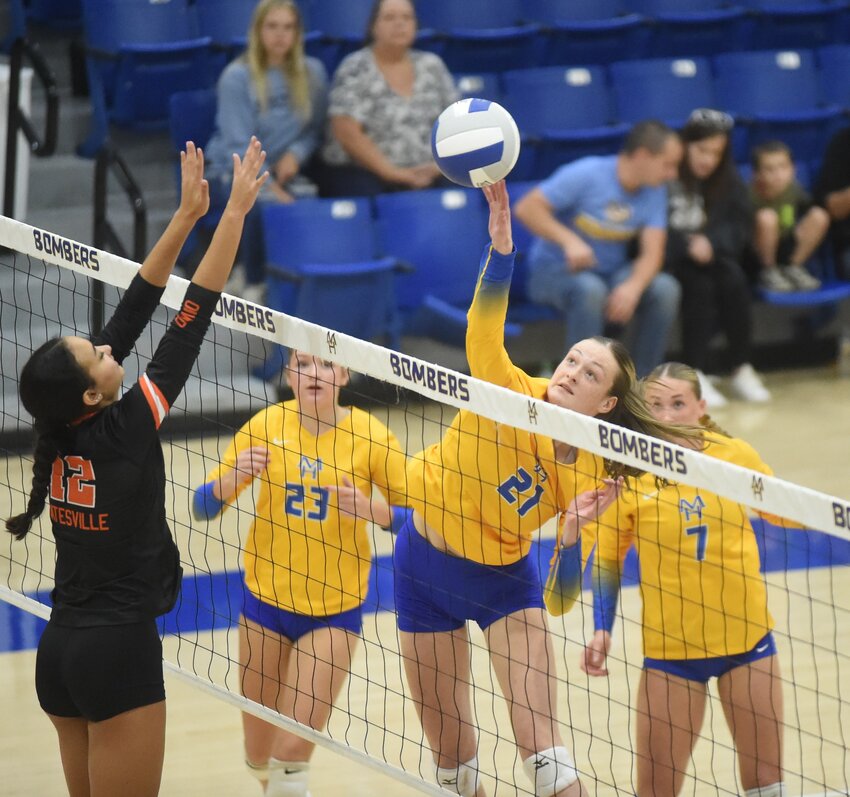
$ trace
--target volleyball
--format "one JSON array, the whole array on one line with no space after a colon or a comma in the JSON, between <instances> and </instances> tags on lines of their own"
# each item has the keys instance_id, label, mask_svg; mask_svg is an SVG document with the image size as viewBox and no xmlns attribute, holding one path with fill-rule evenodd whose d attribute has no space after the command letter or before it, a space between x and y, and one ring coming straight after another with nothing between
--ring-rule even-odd
<instances>
[{"instance_id":1,"label":"volleyball","mask_svg":"<svg viewBox=\"0 0 850 797\"><path fill-rule=\"evenodd\" d=\"M470 98L458 101L446 108L440 115L434 125L432 133L432 150L434 159L440 170L449 180L466 187L478 187L495 183L508 175L516 163L520 148L520 135L516 124L509 112L499 104L483 99Z\"/></svg>"}]
</instances>

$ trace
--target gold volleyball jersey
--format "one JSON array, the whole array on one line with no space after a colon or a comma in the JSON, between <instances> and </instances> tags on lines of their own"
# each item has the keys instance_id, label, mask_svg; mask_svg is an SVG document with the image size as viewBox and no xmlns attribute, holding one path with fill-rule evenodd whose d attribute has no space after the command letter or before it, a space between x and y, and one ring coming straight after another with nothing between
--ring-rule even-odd
<instances>
[{"instance_id":1,"label":"gold volleyball jersey","mask_svg":"<svg viewBox=\"0 0 850 797\"><path fill-rule=\"evenodd\" d=\"M599 568L596 572L603 582L619 578L619 567L633 542L638 550L643 611L644 655L660 659L694 659L738 654L752 649L775 624L767 608L767 597L756 539L745 506L698 488L672 483L659 489L654 476L646 475L637 480L604 515L597 525ZM707 432L705 454L772 475L772 471L745 441Z\"/></svg>"},{"instance_id":2,"label":"gold volleyball jersey","mask_svg":"<svg viewBox=\"0 0 850 797\"><path fill-rule=\"evenodd\" d=\"M353 407L340 424L317 437L302 427L296 400L270 406L257 414L236 433L219 466L207 476L207 483L235 464L239 452L253 446L266 446L270 452L271 464L261 475L255 518L245 544L244 571L247 588L263 602L300 614L324 616L357 608L366 597L372 555L367 532L367 521L339 512L331 487L341 486L344 475L368 496L374 485L392 505L406 505L405 458L394 434L370 414Z\"/></svg>"},{"instance_id":3,"label":"gold volleyball jersey","mask_svg":"<svg viewBox=\"0 0 850 797\"><path fill-rule=\"evenodd\" d=\"M602 459L581 450L572 465L556 464L553 440L492 421L467 411L460 411L440 441L411 458L408 463L409 504L421 514L428 526L442 535L448 545L470 560L496 566L511 564L528 554L534 532L544 523L565 509L578 491L595 488L605 473ZM468 314L466 341L467 358L473 376L535 398L544 398L548 380L530 377L511 362L504 346L504 329L510 279L485 279L492 260L499 259L503 268L505 257L489 249L485 254L474 298Z\"/></svg>"}]
</instances>

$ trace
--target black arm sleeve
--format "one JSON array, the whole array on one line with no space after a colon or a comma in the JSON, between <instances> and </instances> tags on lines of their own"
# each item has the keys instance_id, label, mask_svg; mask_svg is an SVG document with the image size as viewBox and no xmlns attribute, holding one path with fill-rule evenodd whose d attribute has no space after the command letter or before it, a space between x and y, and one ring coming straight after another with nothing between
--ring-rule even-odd
<instances>
[{"instance_id":1,"label":"black arm sleeve","mask_svg":"<svg viewBox=\"0 0 850 797\"><path fill-rule=\"evenodd\" d=\"M665 266L675 273L682 263L689 259L688 248L688 235L679 230L668 227L665 248Z\"/></svg>"},{"instance_id":2,"label":"black arm sleeve","mask_svg":"<svg viewBox=\"0 0 850 797\"><path fill-rule=\"evenodd\" d=\"M828 143L819 173L815 182L813 193L815 203L825 207L826 198L828 194L850 187L850 128L846 128L837 132Z\"/></svg>"},{"instance_id":3,"label":"black arm sleeve","mask_svg":"<svg viewBox=\"0 0 850 797\"><path fill-rule=\"evenodd\" d=\"M146 376L156 387L167 403L166 412L181 392L197 358L203 340L210 324L210 320L219 299L220 293L203 288L191 282L185 295L180 311L176 315L157 348L146 370Z\"/></svg>"},{"instance_id":4,"label":"black arm sleeve","mask_svg":"<svg viewBox=\"0 0 850 797\"><path fill-rule=\"evenodd\" d=\"M752 238L754 221L753 208L745 186L742 181L736 181L728 194L715 202L709 213L705 233L711 242L716 258L727 258L739 262Z\"/></svg>"},{"instance_id":5,"label":"black arm sleeve","mask_svg":"<svg viewBox=\"0 0 850 797\"><path fill-rule=\"evenodd\" d=\"M164 290L147 282L141 275L137 274L128 287L109 321L101 332L93 338L94 345L111 345L113 358L120 363L128 356L159 303Z\"/></svg>"}]
</instances>

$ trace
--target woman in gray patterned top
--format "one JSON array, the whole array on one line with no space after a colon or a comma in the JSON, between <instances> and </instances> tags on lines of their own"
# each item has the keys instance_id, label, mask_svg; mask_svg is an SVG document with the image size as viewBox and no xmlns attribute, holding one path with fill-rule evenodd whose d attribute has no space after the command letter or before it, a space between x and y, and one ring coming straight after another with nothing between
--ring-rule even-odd
<instances>
[{"instance_id":1,"label":"woman in gray patterned top","mask_svg":"<svg viewBox=\"0 0 850 797\"><path fill-rule=\"evenodd\" d=\"M328 141L322 153L327 169L325 190L330 195L371 195L386 191L427 188L443 180L431 156L430 139L432 126L443 109L457 99L456 87L447 68L438 55L412 49L417 30L415 10L411 0L376 0L368 23L365 47L342 60L333 78L330 97Z\"/></svg>"}]
</instances>

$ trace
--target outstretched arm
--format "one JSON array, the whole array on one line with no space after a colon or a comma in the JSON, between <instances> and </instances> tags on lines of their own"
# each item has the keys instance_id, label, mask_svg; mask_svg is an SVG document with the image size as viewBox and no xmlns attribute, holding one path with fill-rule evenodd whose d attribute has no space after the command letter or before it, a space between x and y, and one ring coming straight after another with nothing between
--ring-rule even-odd
<instances>
[{"instance_id":1,"label":"outstretched arm","mask_svg":"<svg viewBox=\"0 0 850 797\"><path fill-rule=\"evenodd\" d=\"M488 230L493 247L500 254L509 255L513 250L510 203L505 182L502 180L492 185L483 186L482 190L488 202L490 212Z\"/></svg>"},{"instance_id":2,"label":"outstretched arm","mask_svg":"<svg viewBox=\"0 0 850 797\"><path fill-rule=\"evenodd\" d=\"M140 381L141 385L158 425L162 421L182 389L193 367L223 287L230 273L242 233L244 218L255 202L259 189L268 177L267 172L257 176L266 156L258 140L253 138L243 158L233 155L234 175L229 199L211 243L188 287L180 310L162 339Z\"/></svg>"},{"instance_id":3,"label":"outstretched arm","mask_svg":"<svg viewBox=\"0 0 850 797\"><path fill-rule=\"evenodd\" d=\"M197 220L207 212L209 201L207 182L204 178L204 163L202 150L196 148L192 142L187 142L186 151L181 153L181 201L168 226L143 263L140 270L131 283L104 329L92 339L95 345L107 344L111 346L113 358L121 363L130 352L157 307L179 252Z\"/></svg>"},{"instance_id":4,"label":"outstretched arm","mask_svg":"<svg viewBox=\"0 0 850 797\"><path fill-rule=\"evenodd\" d=\"M214 235L210 246L193 276L192 282L200 287L220 293L228 278L235 258L242 232L245 216L254 204L260 188L268 177L268 172L258 173L264 162L266 155L256 137L253 137L242 159L234 153L233 158L233 179L230 196Z\"/></svg>"},{"instance_id":5,"label":"outstretched arm","mask_svg":"<svg viewBox=\"0 0 850 797\"><path fill-rule=\"evenodd\" d=\"M483 255L474 297L467 316L466 353L471 372L475 376L505 387L515 387L516 371L504 347L504 328L515 255L513 247L509 198L504 181L482 188L490 209L488 228L491 240Z\"/></svg>"},{"instance_id":6,"label":"outstretched arm","mask_svg":"<svg viewBox=\"0 0 850 797\"><path fill-rule=\"evenodd\" d=\"M158 287L165 287L180 251L197 221L206 214L209 207L209 187L204 175L204 153L191 142L187 142L185 151L180 152L181 164L181 189L180 204L164 232L143 263L139 273L147 282Z\"/></svg>"}]
</instances>

